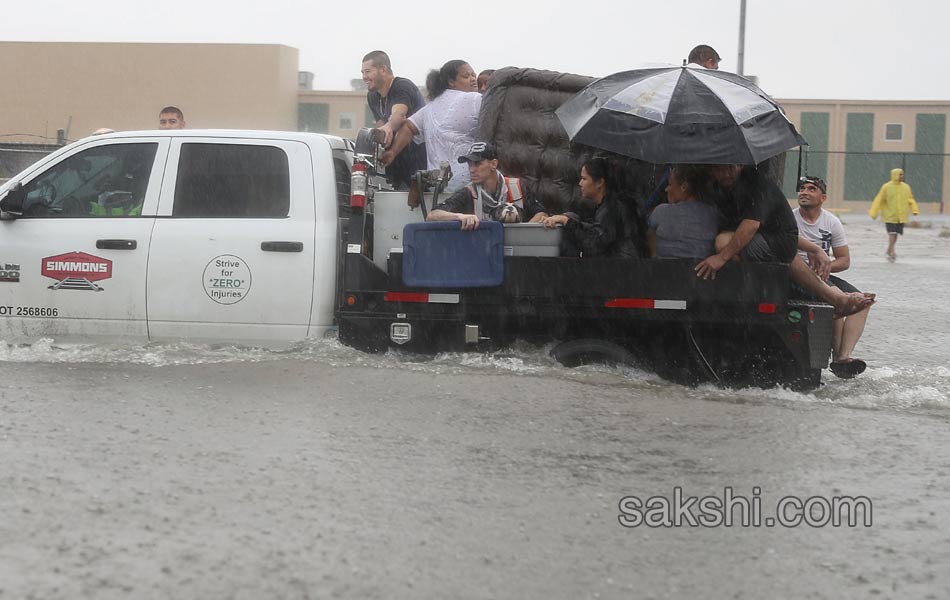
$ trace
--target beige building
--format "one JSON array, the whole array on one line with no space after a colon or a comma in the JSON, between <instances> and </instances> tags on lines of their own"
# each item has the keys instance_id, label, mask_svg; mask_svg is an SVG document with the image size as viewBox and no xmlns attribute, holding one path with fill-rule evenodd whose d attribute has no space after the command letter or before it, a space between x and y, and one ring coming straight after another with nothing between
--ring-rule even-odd
<instances>
[{"instance_id":1,"label":"beige building","mask_svg":"<svg viewBox=\"0 0 950 600\"><path fill-rule=\"evenodd\" d=\"M183 110L190 128L238 128L312 131L354 138L359 128L373 124L363 91L313 91L311 73L298 73L298 50L280 45L211 44L56 43L0 42L0 75L4 84L0 89L0 144L56 144L58 130L63 130L67 140L78 139L103 126L122 131L156 128L159 109L174 104ZM923 211L941 211L950 198L950 136L947 131L950 102L894 101L780 100L789 117L810 143L802 155L804 172L825 177L829 183L829 207L845 210L866 207L894 167L903 167ZM21 163L29 150L0 148L0 179ZM784 191L793 199L798 165L798 152L788 153ZM358 74L358 62L354 59L354 76Z\"/></svg>"},{"instance_id":2,"label":"beige building","mask_svg":"<svg viewBox=\"0 0 950 600\"><path fill-rule=\"evenodd\" d=\"M156 129L159 109L169 104L182 108L189 128L244 128L297 130L298 50L280 45L215 44L65 43L0 42L0 77L4 84L0 88L0 133L2 142L55 143L58 129L63 129L68 140L79 139L102 127L121 130Z\"/></svg>"},{"instance_id":3,"label":"beige building","mask_svg":"<svg viewBox=\"0 0 950 600\"><path fill-rule=\"evenodd\" d=\"M891 168L904 168L907 179L923 212L942 212L950 199L950 136L948 132L950 101L780 100L789 118L809 142L802 157L803 172L824 177L829 185L827 206L844 210L865 209L883 183L887 182ZM791 196L798 164L798 152L788 154L786 166L786 192Z\"/></svg>"},{"instance_id":4,"label":"beige building","mask_svg":"<svg viewBox=\"0 0 950 600\"><path fill-rule=\"evenodd\" d=\"M311 131L355 139L358 129L373 125L373 117L366 100L366 91L319 91L300 89L298 96L298 130L303 131Z\"/></svg>"}]
</instances>

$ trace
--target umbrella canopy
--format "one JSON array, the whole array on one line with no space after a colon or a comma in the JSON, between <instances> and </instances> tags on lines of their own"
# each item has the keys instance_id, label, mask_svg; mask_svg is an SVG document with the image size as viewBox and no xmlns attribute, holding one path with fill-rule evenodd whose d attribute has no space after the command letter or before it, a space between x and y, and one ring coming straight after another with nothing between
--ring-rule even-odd
<instances>
[{"instance_id":1,"label":"umbrella canopy","mask_svg":"<svg viewBox=\"0 0 950 600\"><path fill-rule=\"evenodd\" d=\"M774 101L750 81L736 74L693 66L680 67L671 65L622 72L594 81L557 109L556 114L572 141L654 163L729 164L756 164L797 146L807 144Z\"/></svg>"}]
</instances>

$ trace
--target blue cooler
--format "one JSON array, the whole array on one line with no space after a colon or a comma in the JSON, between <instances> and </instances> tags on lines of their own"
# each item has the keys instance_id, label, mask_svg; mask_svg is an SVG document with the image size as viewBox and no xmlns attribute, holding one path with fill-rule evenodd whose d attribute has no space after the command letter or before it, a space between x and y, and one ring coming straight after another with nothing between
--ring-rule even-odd
<instances>
[{"instance_id":1,"label":"blue cooler","mask_svg":"<svg viewBox=\"0 0 950 600\"><path fill-rule=\"evenodd\" d=\"M440 288L487 287L502 285L504 279L504 229L501 223L490 221L482 221L477 229L463 232L458 221L413 223L407 224L403 231L403 257L402 270L403 282L406 286Z\"/></svg>"}]
</instances>

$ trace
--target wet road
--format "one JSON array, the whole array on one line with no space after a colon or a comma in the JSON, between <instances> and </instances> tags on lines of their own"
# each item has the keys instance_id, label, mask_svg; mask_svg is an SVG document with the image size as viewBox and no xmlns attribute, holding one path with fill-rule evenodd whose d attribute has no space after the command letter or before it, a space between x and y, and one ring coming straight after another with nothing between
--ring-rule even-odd
<instances>
[{"instance_id":1,"label":"wet road","mask_svg":"<svg viewBox=\"0 0 950 600\"><path fill-rule=\"evenodd\" d=\"M153 347L7 347L0 359L0 598L761 598L945 598L950 596L950 426L950 364L945 347L950 240L936 230L908 232L893 266L872 253L884 240L878 224L849 224L855 261L849 280L881 295L859 352L872 366L854 382L833 379L815 393L678 387L641 372L606 369L563 371L544 355L452 356L424 362L401 356L369 357L326 342L290 354ZM621 527L620 498L672 497L676 486L687 496L724 495L724 487L749 497L758 488L766 517L783 496L865 496L874 504L870 527Z\"/></svg>"},{"instance_id":2,"label":"wet road","mask_svg":"<svg viewBox=\"0 0 950 600\"><path fill-rule=\"evenodd\" d=\"M786 400L777 392L739 398L726 392L693 390L671 399L665 386L622 384L608 374L587 382L505 375L426 375L406 370L324 366L294 361L281 364L234 364L167 367L21 364L2 387L2 527L0 531L0 596L11 598L213 597L218 598L414 597L443 598L783 597L792 589L796 597L946 597L950 590L950 518L946 513L950 484L950 438L946 415L856 409ZM871 528L623 528L618 521L618 501L625 496L671 495L676 485L687 495L721 495L726 485L747 496L760 486L765 513L783 495L862 495L874 502Z\"/></svg>"}]
</instances>

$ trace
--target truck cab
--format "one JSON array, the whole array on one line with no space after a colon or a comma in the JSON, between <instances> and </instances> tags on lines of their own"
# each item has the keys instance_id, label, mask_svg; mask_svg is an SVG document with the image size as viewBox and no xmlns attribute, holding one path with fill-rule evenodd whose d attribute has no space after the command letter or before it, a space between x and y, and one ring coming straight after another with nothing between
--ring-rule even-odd
<instances>
[{"instance_id":1,"label":"truck cab","mask_svg":"<svg viewBox=\"0 0 950 600\"><path fill-rule=\"evenodd\" d=\"M310 336L320 336L333 327L339 186L348 180L353 144L343 139L308 133L177 130L118 133L87 138L64 148L32 166L0 188L3 281L0 286L0 336L7 341L51 336L57 339L119 338L160 340L239 341L252 344L279 345Z\"/></svg>"}]
</instances>

